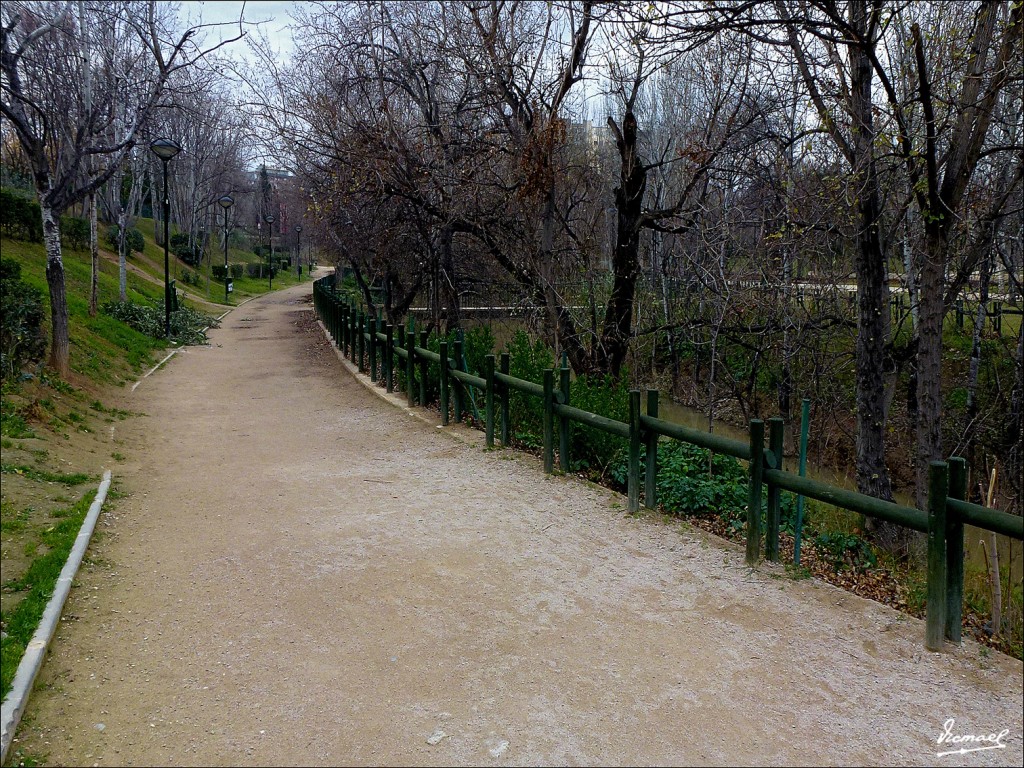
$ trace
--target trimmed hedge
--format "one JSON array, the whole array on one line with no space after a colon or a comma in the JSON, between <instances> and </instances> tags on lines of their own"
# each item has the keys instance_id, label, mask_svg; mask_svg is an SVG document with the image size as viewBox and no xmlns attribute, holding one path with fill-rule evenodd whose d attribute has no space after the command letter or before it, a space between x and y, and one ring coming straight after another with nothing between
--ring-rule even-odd
<instances>
[{"instance_id":1,"label":"trimmed hedge","mask_svg":"<svg viewBox=\"0 0 1024 768\"><path fill-rule=\"evenodd\" d=\"M239 279L245 274L245 264L237 263L232 263L228 265L229 267L229 273L232 278ZM225 268L223 264L212 264L212 275L214 279L223 281L225 276Z\"/></svg>"}]
</instances>

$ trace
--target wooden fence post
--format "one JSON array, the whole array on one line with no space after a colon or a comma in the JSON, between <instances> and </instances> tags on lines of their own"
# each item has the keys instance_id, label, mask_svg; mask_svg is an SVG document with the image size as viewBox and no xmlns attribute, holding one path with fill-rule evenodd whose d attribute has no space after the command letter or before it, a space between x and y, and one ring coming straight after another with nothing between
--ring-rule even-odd
<instances>
[{"instance_id":1,"label":"wooden fence post","mask_svg":"<svg viewBox=\"0 0 1024 768\"><path fill-rule=\"evenodd\" d=\"M369 337L369 360L370 376L371 382L377 382L377 341L376 337L377 319L370 317L367 322L367 330Z\"/></svg>"},{"instance_id":2,"label":"wooden fence post","mask_svg":"<svg viewBox=\"0 0 1024 768\"><path fill-rule=\"evenodd\" d=\"M360 311L354 304L351 315L351 329L350 334L352 343L351 347L352 361L358 369L360 363L359 350L361 347L361 333L362 323Z\"/></svg>"},{"instance_id":3,"label":"wooden fence post","mask_svg":"<svg viewBox=\"0 0 1024 768\"><path fill-rule=\"evenodd\" d=\"M348 357L349 334L348 335L349 325L348 319L349 313L349 307L346 301L342 304L341 311L340 326L339 330L341 339L339 347L343 357Z\"/></svg>"},{"instance_id":4,"label":"wooden fence post","mask_svg":"<svg viewBox=\"0 0 1024 768\"><path fill-rule=\"evenodd\" d=\"M367 322L362 310L358 310L356 320L356 338L358 349L358 363L357 367L360 372L366 371L366 342L364 330L367 326Z\"/></svg>"},{"instance_id":5,"label":"wooden fence post","mask_svg":"<svg viewBox=\"0 0 1024 768\"><path fill-rule=\"evenodd\" d=\"M559 467L564 472L569 472L570 434L570 421L568 417L559 415ZM563 363L563 367L559 369L559 390L562 396L562 404L570 405L570 369Z\"/></svg>"},{"instance_id":6,"label":"wooden fence post","mask_svg":"<svg viewBox=\"0 0 1024 768\"><path fill-rule=\"evenodd\" d=\"M494 426L495 368L495 357L492 353L485 357L485 365L484 376L486 384L485 395L485 446L488 448L494 448Z\"/></svg>"},{"instance_id":7,"label":"wooden fence post","mask_svg":"<svg viewBox=\"0 0 1024 768\"><path fill-rule=\"evenodd\" d=\"M628 512L632 514L639 512L639 495L640 477L639 458L641 441L640 408L640 390L629 390L629 432L627 493L628 501Z\"/></svg>"},{"instance_id":8,"label":"wooden fence post","mask_svg":"<svg viewBox=\"0 0 1024 768\"><path fill-rule=\"evenodd\" d=\"M406 359L407 406L412 407L415 405L416 394L415 367L415 332L414 327L409 329L405 339Z\"/></svg>"},{"instance_id":9,"label":"wooden fence post","mask_svg":"<svg viewBox=\"0 0 1024 768\"><path fill-rule=\"evenodd\" d=\"M420 362L419 403L421 407L426 407L428 400L427 382L428 378L429 360L424 357ZM419 346L423 349L427 349L429 337L429 331L424 330L420 332L420 342Z\"/></svg>"},{"instance_id":10,"label":"wooden fence post","mask_svg":"<svg viewBox=\"0 0 1024 768\"><path fill-rule=\"evenodd\" d=\"M767 529L765 558L773 562L779 562L779 539L781 519L781 489L769 482L767 490ZM768 419L769 433L769 449L773 457L775 469L782 469L784 437L784 420L778 417Z\"/></svg>"},{"instance_id":11,"label":"wooden fence post","mask_svg":"<svg viewBox=\"0 0 1024 768\"><path fill-rule=\"evenodd\" d=\"M946 525L947 571L947 609L945 639L958 644L961 642L964 575L964 526L962 518L955 512L947 510ZM949 462L949 497L965 501L967 489L967 472L965 458L952 457Z\"/></svg>"},{"instance_id":12,"label":"wooden fence post","mask_svg":"<svg viewBox=\"0 0 1024 768\"><path fill-rule=\"evenodd\" d=\"M406 330L405 325L399 324L395 326L396 335L395 340L395 360L400 359L397 350L404 350L406 346ZM395 386L400 389L399 379L404 372L401 364L396 363L396 368L394 373L395 379ZM408 381L405 389L408 394Z\"/></svg>"},{"instance_id":13,"label":"wooden fence post","mask_svg":"<svg viewBox=\"0 0 1024 768\"><path fill-rule=\"evenodd\" d=\"M348 358L354 363L356 362L356 351L355 347L356 341L356 334L355 330L356 326L356 310L355 306L350 304L346 319L347 325L346 329L347 345L346 350Z\"/></svg>"},{"instance_id":14,"label":"wooden fence post","mask_svg":"<svg viewBox=\"0 0 1024 768\"><path fill-rule=\"evenodd\" d=\"M464 401L466 392L464 384L453 377L452 385L454 416L454 420L457 424L462 422L463 413L465 405ZM463 355L463 342L458 338L454 343L454 366L457 370L461 370Z\"/></svg>"},{"instance_id":15,"label":"wooden fence post","mask_svg":"<svg viewBox=\"0 0 1024 768\"><path fill-rule=\"evenodd\" d=\"M946 502L949 489L949 471L946 462L932 461L929 466L928 500L927 569L926 647L930 650L937 651L943 649L947 615L947 562L946 521L947 517Z\"/></svg>"},{"instance_id":16,"label":"wooden fence post","mask_svg":"<svg viewBox=\"0 0 1024 768\"><path fill-rule=\"evenodd\" d=\"M645 480L644 502L647 509L655 509L657 504L657 483L658 445L659 435L653 431L648 431L646 437ZM652 418L657 418L659 411L659 391L655 389L647 389L647 415Z\"/></svg>"},{"instance_id":17,"label":"wooden fence post","mask_svg":"<svg viewBox=\"0 0 1024 768\"><path fill-rule=\"evenodd\" d=\"M510 390L507 384L501 383L501 413L500 417L501 425L501 442L503 447L508 447L509 443L509 423L510 419L509 404L509 398ZM501 354L500 359L500 372L505 375L509 375L510 367L510 354L506 352Z\"/></svg>"},{"instance_id":18,"label":"wooden fence post","mask_svg":"<svg viewBox=\"0 0 1024 768\"><path fill-rule=\"evenodd\" d=\"M439 347L440 361L439 365L440 371L440 406L442 426L447 426L449 422L448 409L449 394L448 341L441 341Z\"/></svg>"},{"instance_id":19,"label":"wooden fence post","mask_svg":"<svg viewBox=\"0 0 1024 768\"><path fill-rule=\"evenodd\" d=\"M764 440L764 421L755 419L750 422L750 438L749 491L748 497L746 559L747 564L753 566L760 560L761 531L761 510Z\"/></svg>"},{"instance_id":20,"label":"wooden fence post","mask_svg":"<svg viewBox=\"0 0 1024 768\"><path fill-rule=\"evenodd\" d=\"M542 405L543 415L543 464L545 474L551 474L553 470L553 392L554 373L553 369L549 368L543 371L543 401Z\"/></svg>"},{"instance_id":21,"label":"wooden fence post","mask_svg":"<svg viewBox=\"0 0 1024 768\"><path fill-rule=\"evenodd\" d=\"M385 339L385 352L382 362L382 367L384 371L386 392L392 393L394 389L394 328L392 323L385 323L384 327Z\"/></svg>"}]
</instances>

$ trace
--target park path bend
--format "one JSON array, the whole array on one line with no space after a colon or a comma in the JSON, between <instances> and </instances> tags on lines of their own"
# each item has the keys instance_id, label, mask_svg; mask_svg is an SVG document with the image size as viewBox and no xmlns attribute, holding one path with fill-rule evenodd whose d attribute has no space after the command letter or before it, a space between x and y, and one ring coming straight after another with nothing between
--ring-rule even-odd
<instances>
[{"instance_id":1,"label":"park path bend","mask_svg":"<svg viewBox=\"0 0 1024 768\"><path fill-rule=\"evenodd\" d=\"M228 314L207 347L183 349L126 398L126 407L142 415L117 424L112 450L126 455L113 471L121 497L104 513L13 749L62 765L546 765L823 764L1022 765L1022 666L971 642L947 654L926 653L921 622L814 580L794 581L771 565L748 571L740 548L685 525L624 516L625 498L570 477L544 477L535 458L508 451L483 451L481 435L456 426L443 431L371 392L342 365L312 319L308 283L249 302ZM1004 748L939 757L938 738L950 718L956 735L1007 731Z\"/></svg>"}]
</instances>

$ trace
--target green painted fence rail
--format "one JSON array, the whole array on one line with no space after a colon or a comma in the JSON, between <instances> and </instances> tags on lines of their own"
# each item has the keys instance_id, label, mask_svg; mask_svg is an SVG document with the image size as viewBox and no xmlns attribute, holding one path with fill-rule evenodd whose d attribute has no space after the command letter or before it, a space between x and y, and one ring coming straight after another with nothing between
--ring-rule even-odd
<instances>
[{"instance_id":1,"label":"green painted fence rail","mask_svg":"<svg viewBox=\"0 0 1024 768\"><path fill-rule=\"evenodd\" d=\"M483 422L486 446L492 448L497 431L503 446L509 445L510 423L509 394L514 391L542 400L542 460L545 473L553 473L556 435L560 470L569 471L569 425L572 421L627 440L627 495L629 512L639 511L641 492L646 507L655 509L659 438L665 437L747 461L749 478L746 555L748 564L754 565L763 558L779 561L781 491L787 491L927 534L928 591L925 643L929 649L940 650L946 641L960 643L962 621L964 524L968 524L1024 541L1024 518L966 502L966 462L958 457L930 464L927 510L896 504L783 470L784 423L780 418L767 419L767 448L765 422L756 418L750 422L748 443L658 419L658 391L647 390L646 413L641 413L641 392L629 391L629 422L623 422L571 406L571 375L565 364L558 370L546 369L541 384L509 375L509 354L485 356L483 376L464 371L463 342L439 341L439 352L428 350L428 333L390 325L354 306L330 285L333 275L313 282L314 310L343 357L392 392L398 372L404 372L408 404L424 406L437 394L442 425L462 421L470 386L480 391L485 399ZM646 446L645 471L641 477L640 446ZM427 380L433 371L437 381L435 394ZM479 421L474 399L468 402ZM395 356L406 362L395 367Z\"/></svg>"},{"instance_id":2,"label":"green painted fence rail","mask_svg":"<svg viewBox=\"0 0 1024 768\"><path fill-rule=\"evenodd\" d=\"M486 381L485 379L452 367L451 374L453 378L466 384L476 387L482 391L486 389ZM449 364L453 366L456 364L456 360L450 360Z\"/></svg>"},{"instance_id":3,"label":"green painted fence rail","mask_svg":"<svg viewBox=\"0 0 1024 768\"><path fill-rule=\"evenodd\" d=\"M951 497L947 503L947 508L958 515L963 522L1019 540L1024 539L1024 517L1018 516Z\"/></svg>"},{"instance_id":4,"label":"green painted fence rail","mask_svg":"<svg viewBox=\"0 0 1024 768\"><path fill-rule=\"evenodd\" d=\"M495 379L496 381L522 393L540 398L544 396L544 390L542 385L515 377L501 372L495 372Z\"/></svg>"},{"instance_id":5,"label":"green painted fence rail","mask_svg":"<svg viewBox=\"0 0 1024 768\"><path fill-rule=\"evenodd\" d=\"M907 527L920 532L927 532L928 528L927 514L920 510L885 501L871 496L840 488L796 474L776 469L765 468L763 472L764 482L790 492L803 495L829 504Z\"/></svg>"},{"instance_id":6,"label":"green painted fence rail","mask_svg":"<svg viewBox=\"0 0 1024 768\"><path fill-rule=\"evenodd\" d=\"M712 433L706 432L663 420L647 415L641 415L640 421L643 428L654 433L727 455L746 461L750 459L750 449L748 444ZM648 403L648 413L652 409Z\"/></svg>"},{"instance_id":7,"label":"green painted fence rail","mask_svg":"<svg viewBox=\"0 0 1024 768\"><path fill-rule=\"evenodd\" d=\"M594 428L628 440L632 433L630 423L621 422L568 405L561 404L556 402L552 407L555 414L578 422L586 426Z\"/></svg>"}]
</instances>

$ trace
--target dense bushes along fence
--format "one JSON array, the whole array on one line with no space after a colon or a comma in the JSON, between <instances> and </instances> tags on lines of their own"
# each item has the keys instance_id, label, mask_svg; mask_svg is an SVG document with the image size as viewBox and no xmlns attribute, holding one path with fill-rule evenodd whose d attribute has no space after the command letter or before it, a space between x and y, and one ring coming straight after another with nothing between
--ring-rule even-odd
<instances>
[{"instance_id":1,"label":"dense bushes along fence","mask_svg":"<svg viewBox=\"0 0 1024 768\"><path fill-rule=\"evenodd\" d=\"M404 380L408 405L425 405L433 392L427 389L436 380L442 425L462 420L470 386L484 393L484 430L486 447L494 447L496 430L503 446L509 445L510 401L514 392L539 399L542 405L542 459L545 473L554 472L556 429L560 469L569 471L571 421L628 441L627 495L629 512L639 511L642 487L645 507L656 508L659 438L665 437L747 461L749 482L746 529L746 560L752 566L763 557L778 562L782 490L795 493L861 514L896 523L927 534L927 590L926 647L938 651L946 639L959 644L962 626L964 527L967 523L1024 541L1024 518L966 502L966 462L959 457L931 463L927 511L922 511L830 485L783 470L784 422L778 418L768 419L768 444L765 448L765 421L751 420L748 443L681 426L658 418L658 391L646 391L646 413L642 412L640 390L629 391L628 421L621 421L571 406L570 371L563 366L557 373L552 367L543 370L540 384L510 375L508 354L486 356L480 376L464 370L462 342L439 341L437 351L429 350L427 334L394 327L355 308L331 287L332 275L313 282L314 309L340 351L376 382L381 378L388 392L394 392L396 378ZM761 511L765 500L768 508L763 532Z\"/></svg>"}]
</instances>

